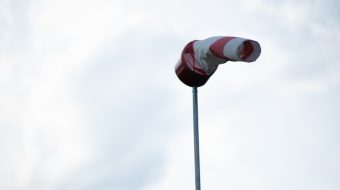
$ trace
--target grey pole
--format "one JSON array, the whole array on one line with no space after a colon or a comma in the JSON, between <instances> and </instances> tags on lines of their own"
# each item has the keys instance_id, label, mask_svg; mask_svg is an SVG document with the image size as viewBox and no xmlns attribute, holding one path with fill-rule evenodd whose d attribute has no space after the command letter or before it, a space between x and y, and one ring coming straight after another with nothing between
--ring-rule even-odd
<instances>
[{"instance_id":1,"label":"grey pole","mask_svg":"<svg viewBox=\"0 0 340 190\"><path fill-rule=\"evenodd\" d=\"M199 138L198 119L198 108L197 91L197 87L193 87L193 119L194 129L194 149L195 167L195 190L199 190L201 189L200 184L200 167L199 148Z\"/></svg>"}]
</instances>

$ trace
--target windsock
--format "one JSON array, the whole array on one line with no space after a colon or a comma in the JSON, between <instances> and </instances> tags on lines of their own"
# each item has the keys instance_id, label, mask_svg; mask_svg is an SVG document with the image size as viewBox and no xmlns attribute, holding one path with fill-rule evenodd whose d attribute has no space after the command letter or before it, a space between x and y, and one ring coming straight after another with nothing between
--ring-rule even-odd
<instances>
[{"instance_id":1,"label":"windsock","mask_svg":"<svg viewBox=\"0 0 340 190\"><path fill-rule=\"evenodd\" d=\"M176 74L181 81L185 84L192 87L196 87L203 86L213 74L219 66L217 65L224 63L228 61L233 61L254 62L259 56L261 52L261 48L259 43L253 40L236 37L231 37L218 36L200 40L195 40L188 43L184 48L182 52L181 57L179 61L175 67Z\"/></svg>"}]
</instances>

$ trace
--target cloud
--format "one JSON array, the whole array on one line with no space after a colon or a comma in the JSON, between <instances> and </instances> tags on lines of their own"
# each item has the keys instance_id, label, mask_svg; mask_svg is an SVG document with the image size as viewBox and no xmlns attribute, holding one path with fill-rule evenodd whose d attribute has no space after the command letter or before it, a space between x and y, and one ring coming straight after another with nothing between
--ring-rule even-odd
<instances>
[{"instance_id":1,"label":"cloud","mask_svg":"<svg viewBox=\"0 0 340 190\"><path fill-rule=\"evenodd\" d=\"M263 53L255 64L229 63L222 65L206 86L199 89L201 144L202 184L205 189L229 189L337 189L339 172L337 143L339 102L339 69L336 59L339 26L337 1L320 2L266 1L174 1L162 2L148 0L139 2L125 1L1 1L0 8L0 123L0 149L4 156L0 158L1 189L122 189L193 189L193 172L191 114L191 91L176 78L173 68L185 43L194 39L201 39L214 35L236 35L252 38L261 42Z\"/></svg>"},{"instance_id":2,"label":"cloud","mask_svg":"<svg viewBox=\"0 0 340 190\"><path fill-rule=\"evenodd\" d=\"M3 158L2 163L9 163L1 175L10 179L1 185L4 189L46 189L67 189L78 188L85 189L113 187L123 189L135 189L142 186L157 174L155 167L159 167L162 160L160 144L168 137L164 137L164 132L169 131L171 123L164 120L166 116L166 97L172 92L161 86L167 73L166 69L147 78L143 67L149 67L155 70L163 66L154 63L169 55L160 52L152 56L152 60L143 48L149 48L150 52L166 43L173 43L162 36L158 36L161 42L148 45L152 40L152 32L147 39L141 38L140 33L133 32L126 36L121 36L120 32L135 26L136 22L132 17L128 24L117 18L117 12L111 13L112 7L119 8L119 4L71 3L47 1L47 2L30 4L22 16L32 19L24 21L26 33L20 45L23 49L7 49L11 44L4 44L2 53L3 83L2 89L7 92L1 100L2 106L2 115L10 118L2 120L2 126L9 131L15 144L9 143L8 138L3 138L4 150L17 149ZM20 34L10 34L5 38L10 42ZM127 47L126 43L138 42L135 49ZM126 51L133 51L137 58L127 56ZM119 31L114 25L122 24ZM72 11L78 6L77 15ZM11 183L11 179L16 179L16 184ZM12 72L15 66L19 69ZM19 159L11 161L13 157ZM134 118L125 118L129 115ZM158 103L157 107L151 105ZM25 157L25 162L20 161ZM20 26L20 22L14 22ZM117 48L112 44L118 44Z\"/></svg>"}]
</instances>

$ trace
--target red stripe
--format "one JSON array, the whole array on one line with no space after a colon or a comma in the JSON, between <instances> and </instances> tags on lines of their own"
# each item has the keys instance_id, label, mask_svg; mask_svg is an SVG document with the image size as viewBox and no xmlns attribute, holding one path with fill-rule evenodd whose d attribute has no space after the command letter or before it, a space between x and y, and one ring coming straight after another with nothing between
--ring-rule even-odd
<instances>
[{"instance_id":1,"label":"red stripe","mask_svg":"<svg viewBox=\"0 0 340 190\"><path fill-rule=\"evenodd\" d=\"M230 60L229 58L224 56L223 52L225 44L236 37L223 37L212 44L209 49L212 53L215 56L226 60Z\"/></svg>"},{"instance_id":2,"label":"red stripe","mask_svg":"<svg viewBox=\"0 0 340 190\"><path fill-rule=\"evenodd\" d=\"M197 66L195 59L195 54L193 45L196 40L194 40L187 44L183 50L181 58L182 61L187 65L194 71L202 75L208 75L203 69ZM189 53L190 57L186 57L184 56L188 56Z\"/></svg>"}]
</instances>

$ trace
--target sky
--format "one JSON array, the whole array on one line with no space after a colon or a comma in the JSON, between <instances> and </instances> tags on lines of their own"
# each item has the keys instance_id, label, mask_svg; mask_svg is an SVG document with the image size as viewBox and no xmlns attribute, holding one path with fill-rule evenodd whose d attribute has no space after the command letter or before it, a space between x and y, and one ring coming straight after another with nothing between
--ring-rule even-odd
<instances>
[{"instance_id":1,"label":"sky","mask_svg":"<svg viewBox=\"0 0 340 190\"><path fill-rule=\"evenodd\" d=\"M340 39L340 1L334 0L282 0L209 0L174 0L168 1L146 0L0 0L0 190L182 190L194 189L194 172L191 89L180 82L173 71L184 45L195 39L203 39L213 36L237 36L256 40L261 44L262 54L255 63L228 62L220 67L205 86L198 88L199 103L201 168L202 189L264 190L340 190L340 65L338 60Z\"/></svg>"}]
</instances>

